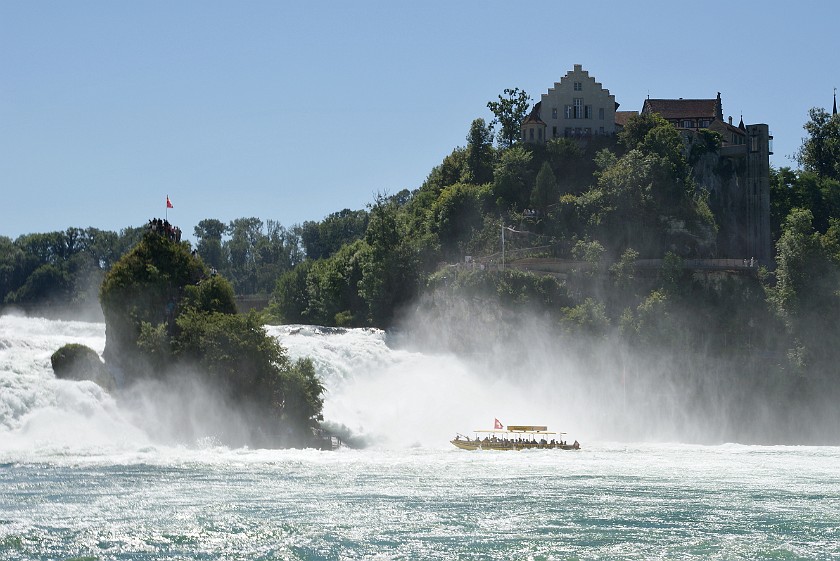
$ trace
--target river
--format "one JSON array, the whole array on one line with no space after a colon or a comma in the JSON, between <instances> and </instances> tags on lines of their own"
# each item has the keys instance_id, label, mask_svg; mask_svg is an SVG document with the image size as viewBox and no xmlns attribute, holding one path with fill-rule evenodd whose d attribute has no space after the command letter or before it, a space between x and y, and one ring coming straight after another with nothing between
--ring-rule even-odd
<instances>
[{"instance_id":1,"label":"river","mask_svg":"<svg viewBox=\"0 0 840 561\"><path fill-rule=\"evenodd\" d=\"M588 435L594 426L556 411L553 392L523 397L517 381L485 378L468 363L447 355L431 355L392 348L383 332L372 330L330 330L307 326L268 327L293 356L312 356L326 384L325 418L366 439L369 447L336 451L227 449L214 442L211 424L199 438L179 442L177 429L163 430L154 405L112 397L91 383L55 380L49 365L49 354L66 342L81 342L100 352L104 349L104 325L6 316L0 318L0 559L298 559L302 560L407 559L824 559L840 557L840 447L752 446L730 443L705 446L663 442L625 442ZM488 427L495 415L510 423L545 422L583 443L580 451L466 452L447 444L454 432ZM522 418L529 405L539 418Z\"/></svg>"}]
</instances>

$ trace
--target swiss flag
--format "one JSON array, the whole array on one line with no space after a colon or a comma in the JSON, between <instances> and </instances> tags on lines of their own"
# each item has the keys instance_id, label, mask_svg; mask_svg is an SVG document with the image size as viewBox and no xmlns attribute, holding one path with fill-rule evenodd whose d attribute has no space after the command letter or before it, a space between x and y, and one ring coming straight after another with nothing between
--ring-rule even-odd
<instances>
[{"instance_id":1,"label":"swiss flag","mask_svg":"<svg viewBox=\"0 0 840 561\"><path fill-rule=\"evenodd\" d=\"M503 429L503 425L496 417L494 425L494 429Z\"/></svg>"},{"instance_id":2,"label":"swiss flag","mask_svg":"<svg viewBox=\"0 0 840 561\"><path fill-rule=\"evenodd\" d=\"M166 208L174 208L167 194L166 199Z\"/></svg>"}]
</instances>

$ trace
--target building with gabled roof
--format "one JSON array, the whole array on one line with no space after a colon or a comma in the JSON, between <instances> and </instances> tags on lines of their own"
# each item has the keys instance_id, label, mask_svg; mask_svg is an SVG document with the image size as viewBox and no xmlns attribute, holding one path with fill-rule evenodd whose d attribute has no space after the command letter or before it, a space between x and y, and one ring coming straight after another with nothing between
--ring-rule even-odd
<instances>
[{"instance_id":1,"label":"building with gabled roof","mask_svg":"<svg viewBox=\"0 0 840 561\"><path fill-rule=\"evenodd\" d=\"M545 93L521 125L521 138L524 142L535 143L543 143L552 138L587 138L599 135L611 135L615 133L615 114L618 106L613 95L590 75L580 64L575 64L572 70L568 72Z\"/></svg>"},{"instance_id":2,"label":"building with gabled roof","mask_svg":"<svg viewBox=\"0 0 840 561\"><path fill-rule=\"evenodd\" d=\"M719 222L718 250L722 255L733 256L742 255L746 258L767 262L773 259L770 226L769 185L769 157L772 153L772 137L766 124L745 125L742 117L737 127L732 124L732 116L726 122L723 115L721 96L719 91L715 99L645 99L642 110L643 114L657 113L681 131L690 154L694 144L703 141L698 137L702 129L720 133L721 145L718 153L700 158L694 165L694 175L699 185L710 193L710 204ZM720 177L721 170L725 170L730 179L723 182Z\"/></svg>"},{"instance_id":3,"label":"building with gabled roof","mask_svg":"<svg viewBox=\"0 0 840 561\"><path fill-rule=\"evenodd\" d=\"M723 121L721 95L719 91L716 99L645 99L642 110L642 114L657 113L673 124L678 128L693 129L708 128L714 120Z\"/></svg>"},{"instance_id":4,"label":"building with gabled roof","mask_svg":"<svg viewBox=\"0 0 840 561\"><path fill-rule=\"evenodd\" d=\"M698 185L709 193L709 203L718 221L717 256L772 261L769 202L769 156L772 152L772 137L766 124L745 125L742 118L737 126L724 118L721 96L720 91L714 99L645 99L641 114L657 113L676 127L682 134ZM620 111L613 95L577 63L572 69L542 96L521 124L521 141L528 143L543 144L553 138L572 138L585 140L601 135L610 136L623 129L628 120L639 113L632 111ZM709 151L708 135L700 132L706 130L720 133L721 142L720 149Z\"/></svg>"}]
</instances>

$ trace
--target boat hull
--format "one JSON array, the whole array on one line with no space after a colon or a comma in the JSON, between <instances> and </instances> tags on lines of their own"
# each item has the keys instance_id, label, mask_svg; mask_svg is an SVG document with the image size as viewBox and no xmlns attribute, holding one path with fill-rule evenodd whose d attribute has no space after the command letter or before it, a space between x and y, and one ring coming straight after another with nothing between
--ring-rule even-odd
<instances>
[{"instance_id":1,"label":"boat hull","mask_svg":"<svg viewBox=\"0 0 840 561\"><path fill-rule=\"evenodd\" d=\"M553 444L544 444L527 442L499 441L477 441L461 439L454 439L450 442L459 449L468 450L497 450L501 451L539 449L576 450L580 448L579 445L571 444L561 444L557 443Z\"/></svg>"}]
</instances>

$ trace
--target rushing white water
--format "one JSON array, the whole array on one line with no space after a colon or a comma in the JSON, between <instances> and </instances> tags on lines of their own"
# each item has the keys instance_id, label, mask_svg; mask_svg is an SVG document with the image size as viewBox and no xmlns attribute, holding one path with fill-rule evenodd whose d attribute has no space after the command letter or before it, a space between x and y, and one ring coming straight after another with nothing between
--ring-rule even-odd
<instances>
[{"instance_id":1,"label":"rushing white water","mask_svg":"<svg viewBox=\"0 0 840 561\"><path fill-rule=\"evenodd\" d=\"M496 416L508 424L547 424L554 430L570 431L576 428L574 418L561 404L562 387L546 383L518 382L486 367L450 354L433 355L390 348L386 343L385 332L372 329L332 329L296 325L266 328L288 349L291 358L311 357L327 388L324 412L326 420L342 424L381 446L390 447L421 446L432 447L446 446L456 431L468 432L480 428L492 428Z\"/></svg>"},{"instance_id":2,"label":"rushing white water","mask_svg":"<svg viewBox=\"0 0 840 561\"><path fill-rule=\"evenodd\" d=\"M179 407L160 392L114 398L89 382L58 381L51 372L49 355L66 342L81 342L100 352L104 346L104 325L0 316L0 559L298 559L302 560L399 559L827 559L840 556L840 448L816 447L618 443L587 437L594 421L581 422L564 406L569 389L546 386L536 391L522 380L451 355L431 355L392 348L377 330L332 330L306 326L268 327L294 357L312 356L326 387L325 418L367 437L373 447L341 451L229 449L213 445L213 424L186 433L161 426L181 417L166 414ZM465 452L447 444L454 432L489 426L495 416L507 423L541 423L567 431L584 445L581 451ZM213 401L208 397L185 409L194 411Z\"/></svg>"}]
</instances>

